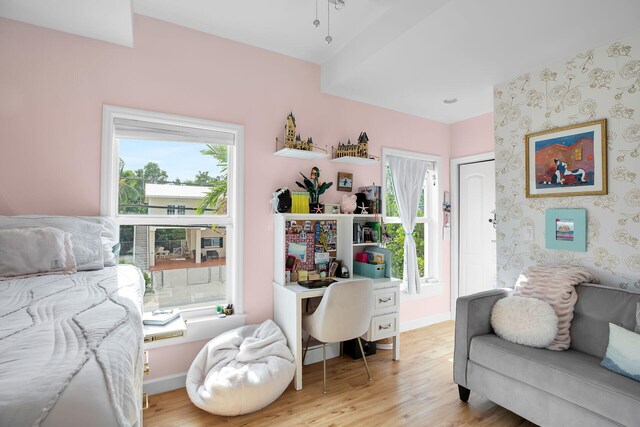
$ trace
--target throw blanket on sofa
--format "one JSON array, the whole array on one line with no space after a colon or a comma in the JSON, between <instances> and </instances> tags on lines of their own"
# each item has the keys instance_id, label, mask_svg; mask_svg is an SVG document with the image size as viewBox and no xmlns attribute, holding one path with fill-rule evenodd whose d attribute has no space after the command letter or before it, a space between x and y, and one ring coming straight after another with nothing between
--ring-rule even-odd
<instances>
[{"instance_id":1,"label":"throw blanket on sofa","mask_svg":"<svg viewBox=\"0 0 640 427\"><path fill-rule=\"evenodd\" d=\"M567 265L538 265L529 267L522 272L515 286L515 295L537 298L546 302L552 306L558 317L558 331L554 340L548 349L558 351L567 350L570 345L570 327L573 316L574 307L577 300L577 294L574 287L579 284L586 283L599 283L599 280L583 267Z\"/></svg>"}]
</instances>

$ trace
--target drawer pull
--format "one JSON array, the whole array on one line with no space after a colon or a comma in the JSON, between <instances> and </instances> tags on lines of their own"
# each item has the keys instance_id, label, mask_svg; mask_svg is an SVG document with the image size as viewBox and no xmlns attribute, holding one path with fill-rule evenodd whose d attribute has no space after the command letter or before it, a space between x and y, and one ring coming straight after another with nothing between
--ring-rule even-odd
<instances>
[{"instance_id":1,"label":"drawer pull","mask_svg":"<svg viewBox=\"0 0 640 427\"><path fill-rule=\"evenodd\" d=\"M392 299L392 297L388 297L385 299L379 298L378 301L379 303L383 303L390 302Z\"/></svg>"},{"instance_id":2,"label":"drawer pull","mask_svg":"<svg viewBox=\"0 0 640 427\"><path fill-rule=\"evenodd\" d=\"M149 375L150 373L150 369L149 365L146 365L145 363L144 370L144 375Z\"/></svg>"},{"instance_id":3,"label":"drawer pull","mask_svg":"<svg viewBox=\"0 0 640 427\"><path fill-rule=\"evenodd\" d=\"M379 330L387 329L391 329L392 325L391 323L388 324L384 326L383 325L379 325Z\"/></svg>"},{"instance_id":4,"label":"drawer pull","mask_svg":"<svg viewBox=\"0 0 640 427\"><path fill-rule=\"evenodd\" d=\"M143 405L142 409L145 410L149 408L149 397L147 392L143 392Z\"/></svg>"}]
</instances>

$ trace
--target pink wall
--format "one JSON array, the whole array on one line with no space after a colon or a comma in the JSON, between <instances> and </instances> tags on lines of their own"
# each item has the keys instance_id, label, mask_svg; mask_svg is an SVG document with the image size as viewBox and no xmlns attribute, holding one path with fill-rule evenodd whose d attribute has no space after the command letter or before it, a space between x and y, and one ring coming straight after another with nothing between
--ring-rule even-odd
<instances>
[{"instance_id":1,"label":"pink wall","mask_svg":"<svg viewBox=\"0 0 640 427\"><path fill-rule=\"evenodd\" d=\"M355 140L361 130L368 132L372 154L379 155L383 146L442 155L442 191L449 188L450 138L457 135L453 153L464 153L464 144L482 144L482 151L491 151L493 139L475 138L493 120L487 115L472 119L468 125L448 125L323 94L319 91L320 71L317 65L137 15L135 19L135 48L128 48L11 21L0 19L0 180L0 214L40 214L99 215L102 104L108 104L241 124L245 126L245 193L244 290L247 321L253 323L272 317L273 224L268 201L273 190L282 186L294 187L299 171L307 173L313 165L320 166L323 179L335 181L338 171L353 172L355 186L381 182L381 166L336 166L325 159L315 163L273 156L275 137L281 136L285 115L292 109L302 136L312 136L317 145L329 147L348 138ZM449 311L448 284L441 295L402 304L401 321L406 322ZM445 283L449 282L449 244L445 241L442 269ZM326 202L337 202L339 198L334 186L322 199Z\"/></svg>"},{"instance_id":2,"label":"pink wall","mask_svg":"<svg viewBox=\"0 0 640 427\"><path fill-rule=\"evenodd\" d=\"M487 113L451 125L451 149L450 156L453 158L494 151L494 126L493 113Z\"/></svg>"}]
</instances>

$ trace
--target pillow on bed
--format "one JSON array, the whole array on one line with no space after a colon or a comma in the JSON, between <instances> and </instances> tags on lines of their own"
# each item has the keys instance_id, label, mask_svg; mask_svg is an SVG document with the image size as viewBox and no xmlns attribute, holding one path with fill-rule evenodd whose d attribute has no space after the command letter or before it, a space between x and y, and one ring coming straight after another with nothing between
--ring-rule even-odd
<instances>
[{"instance_id":1,"label":"pillow on bed","mask_svg":"<svg viewBox=\"0 0 640 427\"><path fill-rule=\"evenodd\" d=\"M72 250L71 235L61 230L51 227L28 228L0 230L0 280L50 274L68 274L76 271L75 257Z\"/></svg>"},{"instance_id":2,"label":"pillow on bed","mask_svg":"<svg viewBox=\"0 0 640 427\"><path fill-rule=\"evenodd\" d=\"M98 217L76 217L54 216L2 216L0 219L0 230L33 227L51 227L56 228L71 234L71 241L77 269L78 271L102 269L104 266L104 257L103 259L104 246L101 235L104 223L104 218Z\"/></svg>"}]
</instances>

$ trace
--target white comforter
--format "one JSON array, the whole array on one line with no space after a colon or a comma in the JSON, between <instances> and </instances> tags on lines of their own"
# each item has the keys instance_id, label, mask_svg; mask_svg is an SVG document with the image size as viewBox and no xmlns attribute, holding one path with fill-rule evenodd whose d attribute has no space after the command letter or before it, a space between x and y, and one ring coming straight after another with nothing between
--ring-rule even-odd
<instances>
[{"instance_id":1,"label":"white comforter","mask_svg":"<svg viewBox=\"0 0 640 427\"><path fill-rule=\"evenodd\" d=\"M134 425L139 421L142 356L142 341L141 306L144 282L140 271L132 266L118 266L96 271L79 272L71 275L45 276L5 281L0 281L0 426L59 426L63 425L120 426Z\"/></svg>"}]
</instances>

